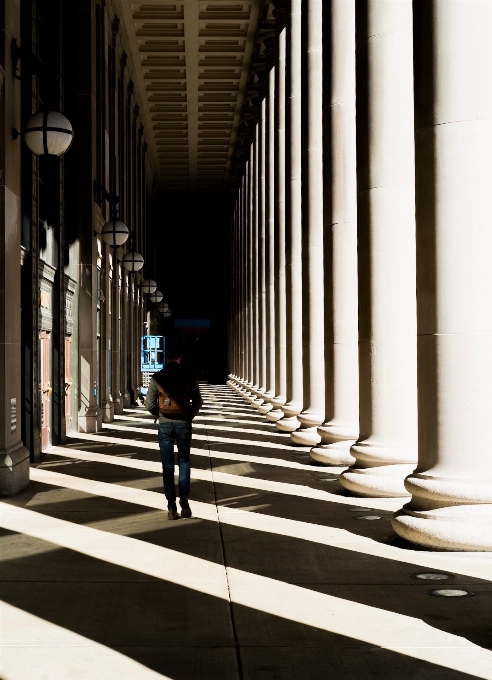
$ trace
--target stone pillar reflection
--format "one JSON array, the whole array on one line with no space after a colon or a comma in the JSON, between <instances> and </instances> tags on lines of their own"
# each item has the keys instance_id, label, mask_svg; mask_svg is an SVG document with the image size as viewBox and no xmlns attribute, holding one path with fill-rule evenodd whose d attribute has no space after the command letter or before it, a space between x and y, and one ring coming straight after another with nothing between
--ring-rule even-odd
<instances>
[{"instance_id":1,"label":"stone pillar reflection","mask_svg":"<svg viewBox=\"0 0 492 680\"><path fill-rule=\"evenodd\" d=\"M265 46L266 68L265 128L265 251L266 283L266 378L265 391L263 395L264 402L259 407L259 412L266 413L274 408L272 402L275 395L275 245L275 99L276 80L275 69L275 31L267 31L262 37Z\"/></svg>"},{"instance_id":2,"label":"stone pillar reflection","mask_svg":"<svg viewBox=\"0 0 492 680\"><path fill-rule=\"evenodd\" d=\"M290 0L290 12L287 18L286 51L286 199L285 223L286 257L286 402L281 409L284 415L276 424L280 431L291 432L299 426L297 416L302 409L303 389L303 376L302 325L302 267L301 258L302 236L301 165L302 148L300 135L302 114L301 109L301 0Z\"/></svg>"},{"instance_id":3,"label":"stone pillar reflection","mask_svg":"<svg viewBox=\"0 0 492 680\"><path fill-rule=\"evenodd\" d=\"M318 462L336 465L354 463L349 447L357 440L359 422L358 385L357 205L356 168L355 89L355 0L332 0L325 5L324 30L330 34L325 36L324 68L325 82L330 83L330 89L324 93L324 203L325 226L324 232L325 300L325 422L317 429L322 441L311 452L311 457Z\"/></svg>"},{"instance_id":4,"label":"stone pillar reflection","mask_svg":"<svg viewBox=\"0 0 492 680\"><path fill-rule=\"evenodd\" d=\"M303 153L302 271L303 398L303 408L298 417L300 428L291 434L292 442L303 445L315 445L321 440L316 428L324 421L324 313L323 238L323 83L322 30L323 6L322 0L305 0L303 4L306 29L304 64L306 81L305 122L305 132Z\"/></svg>"},{"instance_id":5,"label":"stone pillar reflection","mask_svg":"<svg viewBox=\"0 0 492 680\"><path fill-rule=\"evenodd\" d=\"M393 527L400 536L419 544L440 549L470 551L492 551L492 458L490 454L490 414L492 410L492 232L490 226L492 211L492 92L489 84L492 78L492 48L490 37L492 6L491 2L434 0L414 3L414 20L419 49L415 60L417 267L419 442L418 467L404 484L413 498L393 520Z\"/></svg>"},{"instance_id":6,"label":"stone pillar reflection","mask_svg":"<svg viewBox=\"0 0 492 680\"><path fill-rule=\"evenodd\" d=\"M416 335L415 256L415 201L414 176L412 0L367 0L356 4L357 66L357 145L358 195L360 432L358 442L350 449L357 462L340 476L343 486L354 493L370 496L401 496L406 494L403 483L405 476L413 470L417 456Z\"/></svg>"}]
</instances>

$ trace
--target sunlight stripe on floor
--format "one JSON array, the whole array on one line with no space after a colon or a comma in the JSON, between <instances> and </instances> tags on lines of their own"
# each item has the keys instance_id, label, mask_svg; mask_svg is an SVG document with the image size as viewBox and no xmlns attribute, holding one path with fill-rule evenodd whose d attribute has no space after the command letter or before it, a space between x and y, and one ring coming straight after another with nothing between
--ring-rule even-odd
<instances>
[{"instance_id":1,"label":"sunlight stripe on floor","mask_svg":"<svg viewBox=\"0 0 492 680\"><path fill-rule=\"evenodd\" d=\"M222 411L218 411L216 415L203 415L200 413L193 422L194 424L198 421L221 421L228 424L235 423L242 425L254 425L265 426L263 425L271 426L271 423L267 422L262 418L255 420L250 420L238 417L237 415L233 416L224 416ZM137 411L138 415L136 416L126 413L123 415L115 415L114 419L129 422L135 420L147 422L152 425L154 421L153 417L144 417L143 414L149 412L143 411ZM271 430L275 434L280 432L277 430ZM257 432L261 432L263 430L254 430ZM255 417L252 413L252 417Z\"/></svg>"},{"instance_id":2,"label":"sunlight stripe on floor","mask_svg":"<svg viewBox=\"0 0 492 680\"><path fill-rule=\"evenodd\" d=\"M196 440L230 444L252 446L263 448L272 448L280 450L287 450L293 453L306 453L310 451L310 447L302 447L285 444L250 440L236 439L225 437L221 437L214 435L204 435L193 433L193 438ZM156 429L131 427L133 426L114 425L113 423L103 423L103 430L107 430L145 434L156 434Z\"/></svg>"},{"instance_id":3,"label":"sunlight stripe on floor","mask_svg":"<svg viewBox=\"0 0 492 680\"><path fill-rule=\"evenodd\" d=\"M308 464L303 464L282 459L257 456L246 454L240 454L207 448L203 449L192 447L191 453L198 456L209 456L209 452L212 452L215 458L240 462L257 463L277 467L283 467L317 472L318 471L322 474L328 472L336 474L340 473L347 468L343 467L330 467L329 469ZM159 445L155 442L149 442L130 439L120 439L116 437L86 433L69 433L66 437L87 441L117 445L132 446L139 448L150 450L159 450ZM56 447L47 447L46 452ZM64 451L68 449L60 447L60 451Z\"/></svg>"},{"instance_id":4,"label":"sunlight stripe on floor","mask_svg":"<svg viewBox=\"0 0 492 680\"><path fill-rule=\"evenodd\" d=\"M216 507L210 504L192 500L191 505L194 517L209 521L220 521L225 524L250 530L292 538L368 555L379 558L439 570L455 573L471 577L492 580L492 554L487 554L483 557L474 553L460 554L405 550L377 542L369 538L338 528L314 524L223 506ZM93 480L39 468L33 468L33 479L41 483L64 487L70 489L165 511L167 507L166 499L163 494L137 488Z\"/></svg>"},{"instance_id":5,"label":"sunlight stripe on floor","mask_svg":"<svg viewBox=\"0 0 492 680\"><path fill-rule=\"evenodd\" d=\"M238 463L241 462L279 467L312 472L318 472L321 474L328 472L325 468L316 468L316 466L294 462L273 458L269 458L251 455L230 453L211 449L199 449L192 447L190 452L194 455L205 457L211 457ZM76 451L76 449L53 446L45 449L45 452L52 452L63 456L65 451ZM347 468L344 467L331 467L328 473L339 474ZM143 442L138 442L138 444L144 444L147 449L149 443ZM159 445L151 447L158 450Z\"/></svg>"},{"instance_id":6,"label":"sunlight stripe on floor","mask_svg":"<svg viewBox=\"0 0 492 680\"><path fill-rule=\"evenodd\" d=\"M281 439L289 440L289 436L277 430L255 430L238 427L230 427L227 425L210 425L206 423L197 423L195 419L193 422L193 432L197 429L202 430L217 430L220 432L237 432L240 434L272 435ZM137 428L127 427L123 425L113 425L113 423L104 423L104 425L108 425L104 429L124 429L130 432L156 432L159 428L159 424L155 422L154 428L149 428L149 430L145 430L141 427ZM134 419L128 422L135 422ZM257 443L261 445L261 441Z\"/></svg>"},{"instance_id":7,"label":"sunlight stripe on floor","mask_svg":"<svg viewBox=\"0 0 492 680\"><path fill-rule=\"evenodd\" d=\"M0 617L2 624L2 630L0 646L0 675L3 680L67 680L71 679L84 680L121 680L126 678L136 680L170 680L170 678L152 670L119 652L0 600Z\"/></svg>"},{"instance_id":8,"label":"sunlight stripe on floor","mask_svg":"<svg viewBox=\"0 0 492 680\"><path fill-rule=\"evenodd\" d=\"M221 472L214 472L214 481L222 484L244 488L277 493L302 498L346 505L361 506L361 500L357 498L340 496L306 486L242 476ZM124 458L91 452L84 454L77 453L72 456L64 449L56 450L52 448L48 451L57 455L78 458L89 460L139 469L151 472L161 472L161 464L157 462L137 460L133 458ZM401 507L403 499L385 498L363 500L363 506L378 509L396 511ZM211 471L192 468L191 473L192 480L211 481ZM202 455L208 455L208 452L202 452ZM131 462L135 463L132 467Z\"/></svg>"},{"instance_id":9,"label":"sunlight stripe on floor","mask_svg":"<svg viewBox=\"0 0 492 680\"><path fill-rule=\"evenodd\" d=\"M486 680L492 680L492 652L480 647L461 637L437 629L416 618L339 598L234 568L227 568L227 581L224 567L206 560L132 538L75 524L8 504L1 504L0 525L7 530L22 533L106 562L136 571L199 592L223 599L231 601L249 608L379 647Z\"/></svg>"}]
</instances>

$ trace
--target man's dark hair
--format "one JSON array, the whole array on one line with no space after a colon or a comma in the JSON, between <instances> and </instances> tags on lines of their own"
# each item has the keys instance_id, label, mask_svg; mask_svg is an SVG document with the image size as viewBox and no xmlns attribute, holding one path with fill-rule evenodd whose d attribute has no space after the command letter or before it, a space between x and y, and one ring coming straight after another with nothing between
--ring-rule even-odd
<instances>
[{"instance_id":1,"label":"man's dark hair","mask_svg":"<svg viewBox=\"0 0 492 680\"><path fill-rule=\"evenodd\" d=\"M170 361L176 360L182 357L183 355L182 349L179 345L173 344L174 345L170 345L167 349L166 354L167 359L172 360Z\"/></svg>"}]
</instances>

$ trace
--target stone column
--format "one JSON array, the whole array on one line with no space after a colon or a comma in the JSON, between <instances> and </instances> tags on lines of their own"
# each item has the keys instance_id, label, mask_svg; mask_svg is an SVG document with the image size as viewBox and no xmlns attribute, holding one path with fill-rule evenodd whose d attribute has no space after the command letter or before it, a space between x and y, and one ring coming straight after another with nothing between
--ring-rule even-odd
<instances>
[{"instance_id":1,"label":"stone column","mask_svg":"<svg viewBox=\"0 0 492 680\"><path fill-rule=\"evenodd\" d=\"M321 440L316 428L324 421L324 326L323 229L323 86L322 29L323 7L322 0L304 0L306 32L304 62L306 84L305 119L305 130L303 154L302 275L302 324L303 346L303 409L297 417L300 425L299 429L290 435L294 443L304 445L315 445Z\"/></svg>"},{"instance_id":2,"label":"stone column","mask_svg":"<svg viewBox=\"0 0 492 680\"><path fill-rule=\"evenodd\" d=\"M256 398L253 403L257 408L263 404L267 378L267 365L266 361L267 351L267 341L266 288L266 259L265 255L266 239L266 188L265 184L266 166L266 100L263 95L260 104L259 139L258 195L258 240L259 262L258 267L259 305L259 385ZM263 88L263 81L259 82Z\"/></svg>"},{"instance_id":3,"label":"stone column","mask_svg":"<svg viewBox=\"0 0 492 680\"><path fill-rule=\"evenodd\" d=\"M239 335L241 346L241 370L239 376L243 392L245 391L244 384L246 380L245 376L246 372L246 349L245 332L246 328L245 315L245 305L244 301L245 295L244 269L245 257L245 233L246 229L245 222L245 193L246 179L243 173L241 181L241 188L239 196L239 269L240 295L239 312L240 328Z\"/></svg>"},{"instance_id":4,"label":"stone column","mask_svg":"<svg viewBox=\"0 0 492 680\"><path fill-rule=\"evenodd\" d=\"M254 211L254 206L255 202L254 198L255 186L254 157L255 153L253 141L252 139L248 151L249 157L247 165L248 171L248 228L247 251L247 284L248 306L248 380L246 398L251 404L257 396L253 390L255 389L255 348L254 344L255 328L254 279L254 259L256 256L254 244L255 232L254 222L255 218ZM251 113L248 118L252 118Z\"/></svg>"},{"instance_id":5,"label":"stone column","mask_svg":"<svg viewBox=\"0 0 492 680\"><path fill-rule=\"evenodd\" d=\"M236 371L235 343L236 335L235 317L236 313L235 297L236 291L236 275L235 252L236 224L236 205L231 219L231 247L230 251L231 263L230 288L229 313L230 313L229 322L229 372L227 384L235 389Z\"/></svg>"},{"instance_id":6,"label":"stone column","mask_svg":"<svg viewBox=\"0 0 492 680\"><path fill-rule=\"evenodd\" d=\"M275 394L275 253L275 107L276 76L275 71L275 31L268 31L261 36L265 46L266 68L265 128L265 240L266 294L266 378L265 391L263 395L264 401L258 408L259 412L266 413L274 408L272 402Z\"/></svg>"},{"instance_id":7,"label":"stone column","mask_svg":"<svg viewBox=\"0 0 492 680\"><path fill-rule=\"evenodd\" d=\"M490 414L492 410L492 232L490 226L492 207L492 92L489 85L492 77L492 45L490 41L492 6L491 2L434 0L414 3L415 32L419 47L415 62L417 266L419 453L417 470L404 482L413 499L394 518L393 527L399 535L418 544L439 549L469 551L492 551L492 458L490 454Z\"/></svg>"},{"instance_id":8,"label":"stone column","mask_svg":"<svg viewBox=\"0 0 492 680\"><path fill-rule=\"evenodd\" d=\"M0 101L0 133L2 137L0 148L0 343L0 496L13 496L29 484L29 452L21 440L21 294L21 234L22 222L20 192L20 173L21 139L12 140L12 128L20 128L20 83L12 77L10 50L12 38L20 36L20 8L18 2L4 4L0 19L0 33L2 37L2 79L3 95ZM30 314L32 310L26 309L24 314Z\"/></svg>"},{"instance_id":9,"label":"stone column","mask_svg":"<svg viewBox=\"0 0 492 680\"><path fill-rule=\"evenodd\" d=\"M256 103L253 107L253 114L255 118L254 138L253 142L254 156L254 163L253 167L254 177L253 216L253 247L254 251L253 270L253 307L254 329L253 339L254 355L254 384L252 388L252 393L256 395L260 384L260 364L261 360L260 343L260 286L259 282L260 262L260 229L259 224L260 220L259 211L259 166L260 152L259 148L260 134L260 124L258 118L260 113L258 105Z\"/></svg>"},{"instance_id":10,"label":"stone column","mask_svg":"<svg viewBox=\"0 0 492 680\"><path fill-rule=\"evenodd\" d=\"M335 465L352 464L354 460L349 448L357 440L359 415L358 394L357 224L355 97L355 0L331 0L325 7L324 82L329 83L324 94L324 206L325 225L324 234L325 298L325 422L317 429L322 441L311 452L311 457L318 462Z\"/></svg>"},{"instance_id":11,"label":"stone column","mask_svg":"<svg viewBox=\"0 0 492 680\"><path fill-rule=\"evenodd\" d=\"M371 496L401 496L406 494L402 480L414 469L417 453L415 241L414 141L413 116L412 0L368 0L356 5L357 65L357 142L358 198L360 419L359 439L350 450L357 462L340 477L344 487L357 494Z\"/></svg>"},{"instance_id":12,"label":"stone column","mask_svg":"<svg viewBox=\"0 0 492 680\"><path fill-rule=\"evenodd\" d=\"M77 104L77 136L73 139L78 149L78 203L77 208L78 222L79 262L78 347L79 355L79 399L78 426L80 431L93 433L102 430L102 413L97 392L97 277L97 242L93 235L97 224L96 205L94 201L94 180L96 176L96 85L92 75L96 42L95 29L95 5L79 6L78 16L79 28L78 34L79 64Z\"/></svg>"},{"instance_id":13,"label":"stone column","mask_svg":"<svg viewBox=\"0 0 492 680\"><path fill-rule=\"evenodd\" d=\"M275 0L276 60L275 66L276 80L274 109L275 113L275 152L274 175L275 180L274 201L275 238L274 249L274 288L275 310L275 393L272 403L273 409L267 413L267 419L275 422L284 416L281 408L286 402L286 305L285 270L285 183L286 179L285 168L285 110L286 99L285 95L286 77L286 5L285 0Z\"/></svg>"},{"instance_id":14,"label":"stone column","mask_svg":"<svg viewBox=\"0 0 492 680\"><path fill-rule=\"evenodd\" d=\"M282 431L291 432L299 426L297 416L302 409L303 389L302 316L302 266L301 259L302 237L301 162L302 149L300 132L302 115L301 102L301 0L290 0L290 13L287 18L286 51L286 205L285 215L286 267L286 402L281 409L284 415L276 424L277 428Z\"/></svg>"},{"instance_id":15,"label":"stone column","mask_svg":"<svg viewBox=\"0 0 492 680\"><path fill-rule=\"evenodd\" d=\"M246 350L245 361L245 397L249 398L251 394L250 390L253 384L252 380L251 369L252 343L251 342L251 294L250 286L251 276L250 266L251 256L251 148L249 147L247 152L248 156L245 166L245 191L244 202L245 224L244 247L244 273L245 295L245 346Z\"/></svg>"}]
</instances>

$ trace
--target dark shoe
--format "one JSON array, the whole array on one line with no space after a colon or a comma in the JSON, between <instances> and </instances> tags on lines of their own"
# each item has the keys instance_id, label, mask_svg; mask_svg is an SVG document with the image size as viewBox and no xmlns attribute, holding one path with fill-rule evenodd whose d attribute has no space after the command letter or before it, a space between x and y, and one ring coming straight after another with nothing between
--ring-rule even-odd
<instances>
[{"instance_id":1,"label":"dark shoe","mask_svg":"<svg viewBox=\"0 0 492 680\"><path fill-rule=\"evenodd\" d=\"M176 520L178 519L178 515L177 510L168 510L168 520Z\"/></svg>"},{"instance_id":2,"label":"dark shoe","mask_svg":"<svg viewBox=\"0 0 492 680\"><path fill-rule=\"evenodd\" d=\"M191 518L192 514L187 498L180 498L181 513L181 517L184 518Z\"/></svg>"}]
</instances>

